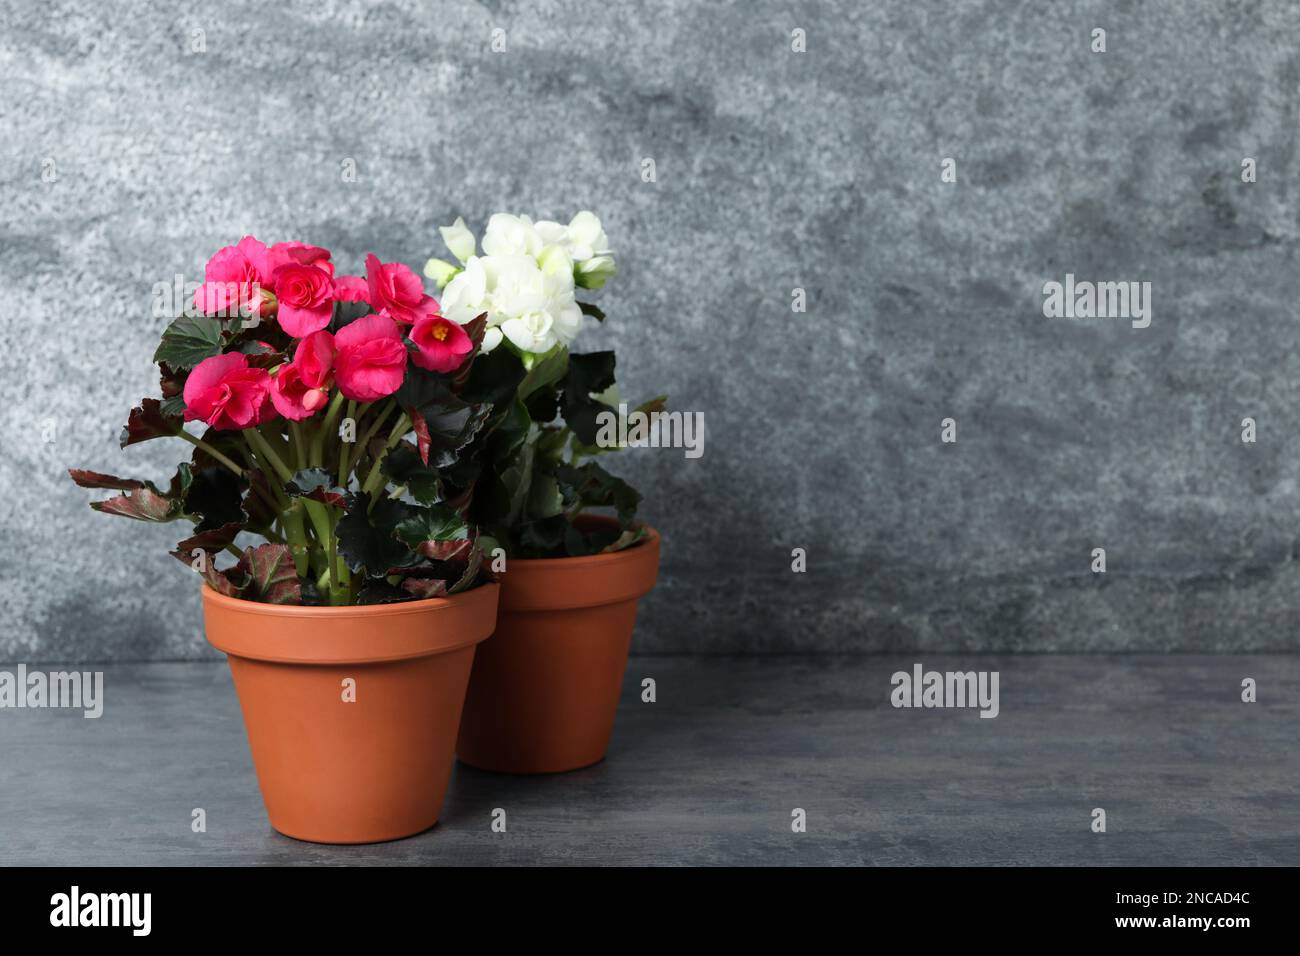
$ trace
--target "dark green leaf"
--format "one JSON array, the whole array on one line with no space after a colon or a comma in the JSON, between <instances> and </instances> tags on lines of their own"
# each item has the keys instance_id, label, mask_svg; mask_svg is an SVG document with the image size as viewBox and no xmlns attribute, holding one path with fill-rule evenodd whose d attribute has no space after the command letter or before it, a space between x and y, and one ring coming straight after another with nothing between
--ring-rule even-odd
<instances>
[{"instance_id":1,"label":"dark green leaf","mask_svg":"<svg viewBox=\"0 0 1300 956\"><path fill-rule=\"evenodd\" d=\"M203 517L197 526L197 531L208 531L231 523L242 526L247 518L241 505L242 491L242 482L226 468L218 466L210 466L193 470L191 483L183 500L184 510L188 515Z\"/></svg>"},{"instance_id":2,"label":"dark green leaf","mask_svg":"<svg viewBox=\"0 0 1300 956\"><path fill-rule=\"evenodd\" d=\"M595 445L598 431L597 415L611 410L609 406L592 398L591 394L603 392L614 384L615 356L611 350L601 352L570 355L561 408L566 423L583 445Z\"/></svg>"},{"instance_id":3,"label":"dark green leaf","mask_svg":"<svg viewBox=\"0 0 1300 956\"><path fill-rule=\"evenodd\" d=\"M381 472L393 485L406 487L411 496L422 504L430 504L441 500L442 488L438 471L424 464L415 448L404 441L391 450L381 463Z\"/></svg>"},{"instance_id":4,"label":"dark green leaf","mask_svg":"<svg viewBox=\"0 0 1300 956\"><path fill-rule=\"evenodd\" d=\"M578 467L563 465L554 465L552 470L570 513L594 507L612 507L616 509L621 524L626 527L634 517L641 498L640 494L624 481L610 474L593 461Z\"/></svg>"},{"instance_id":5,"label":"dark green leaf","mask_svg":"<svg viewBox=\"0 0 1300 956\"><path fill-rule=\"evenodd\" d=\"M450 561L459 559L467 555L472 547L472 531L462 516L450 508L439 505L419 509L413 514L397 524L395 530L397 537L409 547L425 557L435 560Z\"/></svg>"},{"instance_id":6,"label":"dark green leaf","mask_svg":"<svg viewBox=\"0 0 1300 956\"><path fill-rule=\"evenodd\" d=\"M580 309L583 314L594 318L598 321L603 322L606 317L605 313L598 307L591 303L579 302L578 304Z\"/></svg>"},{"instance_id":7,"label":"dark green leaf","mask_svg":"<svg viewBox=\"0 0 1300 956\"><path fill-rule=\"evenodd\" d=\"M385 497L378 500L371 512L369 494L348 495L347 512L335 528L340 552L353 573L365 569L370 577L383 577L390 569L412 565L419 557L394 535L396 526L414 512L414 507Z\"/></svg>"},{"instance_id":8,"label":"dark green leaf","mask_svg":"<svg viewBox=\"0 0 1300 956\"><path fill-rule=\"evenodd\" d=\"M363 605L394 603L412 600L412 593L388 583L384 578L368 581L358 594L357 603Z\"/></svg>"},{"instance_id":9,"label":"dark green leaf","mask_svg":"<svg viewBox=\"0 0 1300 956\"><path fill-rule=\"evenodd\" d=\"M343 490L335 484L333 473L319 467L300 470L284 488L291 497L303 497L337 507L345 507L345 495Z\"/></svg>"},{"instance_id":10,"label":"dark green leaf","mask_svg":"<svg viewBox=\"0 0 1300 956\"><path fill-rule=\"evenodd\" d=\"M500 408L509 402L525 379L525 373L519 358L505 348L499 348L489 353L478 355L472 363L467 380L461 392L461 397L464 401L475 404L487 403Z\"/></svg>"},{"instance_id":11,"label":"dark green leaf","mask_svg":"<svg viewBox=\"0 0 1300 956\"><path fill-rule=\"evenodd\" d=\"M182 315L173 321L164 332L153 359L157 363L164 363L176 370L191 369L207 358L220 354L222 349L222 324L218 319L202 316L190 316Z\"/></svg>"}]
</instances>

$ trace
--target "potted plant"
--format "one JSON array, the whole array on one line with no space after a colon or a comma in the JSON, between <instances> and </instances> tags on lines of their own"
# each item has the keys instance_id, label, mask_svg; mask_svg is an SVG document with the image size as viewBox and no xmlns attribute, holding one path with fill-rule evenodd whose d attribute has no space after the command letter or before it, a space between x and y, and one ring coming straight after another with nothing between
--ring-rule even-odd
<instances>
[{"instance_id":1,"label":"potted plant","mask_svg":"<svg viewBox=\"0 0 1300 956\"><path fill-rule=\"evenodd\" d=\"M597 763L608 751L639 599L652 589L658 572L659 534L636 519L640 495L596 460L620 444L602 439L601 428L619 415L614 352L572 353L569 349L586 315L603 321L601 309L576 299L577 289L600 289L616 270L601 223L591 212L580 212L567 225L502 214L491 216L482 240L482 255L461 218L440 232L459 265L433 258L424 270L442 289L443 314L460 321L486 315L482 354L474 363L467 393L476 401L492 405L491 426L473 444L481 470L470 513L492 545L506 555L496 632L479 649L468 690L457 749L458 759L477 768L510 773L561 772ZM637 408L643 415L663 409L660 397Z\"/></svg>"},{"instance_id":2,"label":"potted plant","mask_svg":"<svg viewBox=\"0 0 1300 956\"><path fill-rule=\"evenodd\" d=\"M482 551L467 510L476 467L463 452L488 428L492 407L460 397L487 325L481 316L462 324L443 317L412 269L368 256L364 277L336 275L329 251L302 243L265 244L249 236L212 256L190 307L166 327L154 358L161 372L161 398L146 399L131 412L120 439L123 447L162 438L181 439L193 448L167 485L74 469L70 476L81 486L119 492L93 509L149 522L192 522L193 528L171 554L202 575L206 636L229 660L271 826L292 837L326 843L364 843L398 838L432 827L442 806L475 646L494 629L498 588L482 571ZM217 567L223 551L236 563Z\"/></svg>"}]
</instances>

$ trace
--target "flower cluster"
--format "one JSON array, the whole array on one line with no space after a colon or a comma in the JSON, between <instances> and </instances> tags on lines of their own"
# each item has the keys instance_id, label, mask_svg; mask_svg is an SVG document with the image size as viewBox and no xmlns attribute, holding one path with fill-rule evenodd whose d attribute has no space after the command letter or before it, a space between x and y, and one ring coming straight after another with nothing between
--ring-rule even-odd
<instances>
[{"instance_id":1,"label":"flower cluster","mask_svg":"<svg viewBox=\"0 0 1300 956\"><path fill-rule=\"evenodd\" d=\"M194 446L165 489L146 481L81 470L70 474L83 487L113 489L118 495L91 507L147 522L191 521L196 528L172 553L222 593L276 603L370 603L446 595L474 586L488 573L483 558L499 547L512 555L575 555L630 546L643 535L634 515L640 495L597 465L596 416L617 407L613 352L569 354L585 315L604 320L600 308L577 301L577 289L600 289L616 270L605 233L596 216L580 211L567 225L504 214L492 216L479 246L461 219L440 231L460 266L434 259L424 269L440 288L441 302L426 292L421 277L405 265L366 256L363 275L340 274L328 249L298 241L267 245L248 235L210 258L190 312L170 323L155 354L162 394L133 408L121 437L122 447L169 436ZM604 522L578 517L594 507L616 512ZM215 567L222 551L237 557L234 567ZM266 544L237 547L237 537L265 538Z\"/></svg>"},{"instance_id":2,"label":"flower cluster","mask_svg":"<svg viewBox=\"0 0 1300 956\"><path fill-rule=\"evenodd\" d=\"M440 230L447 247L462 264L462 269L440 259L430 259L424 273L443 286L443 306L445 315L463 322L486 312L488 328L482 349L489 352L505 338L523 353L545 353L557 345L568 346L578 334L583 314L574 294L577 287L600 288L616 269L601 222L589 211L575 215L567 227L552 221L533 222L528 216L492 215L482 241L483 255L477 255L475 239L459 217L452 226Z\"/></svg>"},{"instance_id":3,"label":"flower cluster","mask_svg":"<svg viewBox=\"0 0 1300 956\"><path fill-rule=\"evenodd\" d=\"M149 521L192 520L197 532L180 543L173 555L196 568L215 589L259 600L318 603L389 601L448 594L478 583L481 551L466 516L472 478L461 463L489 410L458 397L486 326L482 316L458 322L444 316L415 271L368 255L363 276L339 275L328 249L295 241L268 246L249 236L213 255L194 297L194 310L170 324L154 357L161 371L163 399L146 399L130 415L122 445L173 435L196 447L165 491L148 482L77 470L71 474L80 485L123 492L94 506L103 511ZM264 537L268 544L240 550L234 540L243 533ZM218 572L213 559L224 550L238 556L238 565ZM207 426L201 437L184 428L187 422Z\"/></svg>"},{"instance_id":4,"label":"flower cluster","mask_svg":"<svg viewBox=\"0 0 1300 956\"><path fill-rule=\"evenodd\" d=\"M329 250L297 242L267 246L250 236L236 245L221 249L207 264L204 283L195 293L195 307L205 314L229 314L232 304L259 318L273 317L282 331L298 341L292 359L270 371L250 365L247 356L239 353L216 354L200 362L185 383L185 421L200 420L220 430L248 428L264 424L277 413L293 421L302 421L322 410L335 383L345 399L370 403L394 394L404 381L408 357L407 340L413 347L409 359L419 367L437 372L450 372L461 366L474 347L461 324L439 314L439 302L425 293L421 279L406 265L382 262L373 254L366 258L366 277L336 276ZM374 311L331 334L336 302L365 304Z\"/></svg>"}]
</instances>

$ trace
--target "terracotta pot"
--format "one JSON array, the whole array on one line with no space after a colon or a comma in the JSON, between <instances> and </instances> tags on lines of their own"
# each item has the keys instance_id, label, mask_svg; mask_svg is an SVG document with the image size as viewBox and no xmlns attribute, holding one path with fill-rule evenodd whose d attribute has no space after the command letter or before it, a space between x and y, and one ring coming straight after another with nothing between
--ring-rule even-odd
<instances>
[{"instance_id":1,"label":"terracotta pot","mask_svg":"<svg viewBox=\"0 0 1300 956\"><path fill-rule=\"evenodd\" d=\"M499 617L494 635L480 646L470 681L457 748L458 759L472 767L506 773L554 773L585 767L604 759L611 738L639 600L653 588L657 576L660 548L659 534L651 529L647 539L624 551L583 557L548 559L511 559L503 576Z\"/></svg>"},{"instance_id":2,"label":"terracotta pot","mask_svg":"<svg viewBox=\"0 0 1300 956\"><path fill-rule=\"evenodd\" d=\"M202 594L208 642L226 653L241 706L257 776L272 827L289 837L321 843L366 843L397 839L428 829L437 821L446 792L463 701L477 643L492 633L500 585L489 584L452 597L382 605L334 607L275 606L222 596L205 587ZM354 688L355 701L346 701L348 686Z\"/></svg>"}]
</instances>

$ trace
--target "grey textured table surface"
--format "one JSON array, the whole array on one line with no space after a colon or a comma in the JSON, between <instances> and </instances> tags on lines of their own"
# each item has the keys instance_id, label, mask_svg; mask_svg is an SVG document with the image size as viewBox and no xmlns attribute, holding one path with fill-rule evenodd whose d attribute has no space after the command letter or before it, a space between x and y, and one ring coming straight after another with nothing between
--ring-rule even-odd
<instances>
[{"instance_id":1,"label":"grey textured table surface","mask_svg":"<svg viewBox=\"0 0 1300 956\"><path fill-rule=\"evenodd\" d=\"M981 720L974 711L894 709L889 703L890 675L916 663L916 657L632 658L610 759L582 772L542 778L507 777L456 767L442 821L426 834L395 843L360 847L321 847L282 837L268 827L256 786L236 699L224 663L148 663L107 667L105 716L90 721L71 711L0 710L0 864L786 864L1274 865L1300 863L1300 748L1295 747L1300 656L937 657L921 659L928 670L997 669L1001 676L1001 714ZM1239 684L1247 676L1259 681L1259 702L1242 703ZM508 832L492 833L489 817L496 806L507 810ZM641 703L640 680L656 678L658 702ZM791 811L798 806L807 812L807 833L791 832ZM1090 832L1094 807L1107 810L1107 833ZM191 832L191 810L207 812L207 833Z\"/></svg>"}]
</instances>

